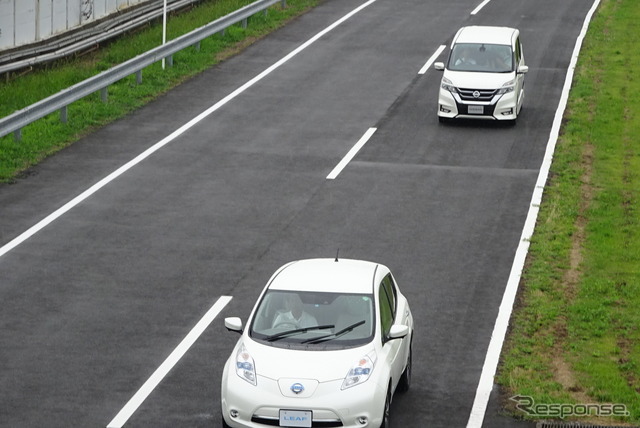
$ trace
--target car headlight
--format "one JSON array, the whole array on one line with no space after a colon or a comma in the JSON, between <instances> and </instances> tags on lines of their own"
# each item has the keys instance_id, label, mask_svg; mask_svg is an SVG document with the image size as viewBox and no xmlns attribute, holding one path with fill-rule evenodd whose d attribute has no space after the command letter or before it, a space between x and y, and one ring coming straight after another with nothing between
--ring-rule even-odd
<instances>
[{"instance_id":1,"label":"car headlight","mask_svg":"<svg viewBox=\"0 0 640 428\"><path fill-rule=\"evenodd\" d=\"M243 344L238 351L236 355L236 372L238 376L253 385L257 385L257 378L255 368L254 360L248 352Z\"/></svg>"},{"instance_id":2,"label":"car headlight","mask_svg":"<svg viewBox=\"0 0 640 428\"><path fill-rule=\"evenodd\" d=\"M513 80L506 83L500 88L497 90L496 95L499 95L507 93L514 91L515 83L516 82Z\"/></svg>"},{"instance_id":3,"label":"car headlight","mask_svg":"<svg viewBox=\"0 0 640 428\"><path fill-rule=\"evenodd\" d=\"M349 371L346 376L343 382L341 389L343 390L360 384L368 380L374 368L374 363L370 357L367 355L358 360L358 361ZM375 359L375 353L374 356Z\"/></svg>"},{"instance_id":4,"label":"car headlight","mask_svg":"<svg viewBox=\"0 0 640 428\"><path fill-rule=\"evenodd\" d=\"M452 81L451 81L447 78L443 77L441 84L442 89L448 90L449 91L453 93L455 93L457 92L457 88L454 86L453 85Z\"/></svg>"}]
</instances>

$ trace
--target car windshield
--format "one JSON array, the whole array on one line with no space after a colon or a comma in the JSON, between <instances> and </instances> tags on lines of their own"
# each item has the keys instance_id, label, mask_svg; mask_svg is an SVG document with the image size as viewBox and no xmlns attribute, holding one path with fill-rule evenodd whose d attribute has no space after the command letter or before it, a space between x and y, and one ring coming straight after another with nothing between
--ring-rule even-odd
<instances>
[{"instance_id":1,"label":"car windshield","mask_svg":"<svg viewBox=\"0 0 640 428\"><path fill-rule=\"evenodd\" d=\"M370 342L373 338L374 330L374 315L372 295L316 292L301 292L268 290L262 299L253 319L249 334L253 339L275 346L305 349L339 349L357 346Z\"/></svg>"},{"instance_id":2,"label":"car windshield","mask_svg":"<svg viewBox=\"0 0 640 428\"><path fill-rule=\"evenodd\" d=\"M513 71L514 67L513 53L511 47L506 45L471 43L456 43L450 55L448 65L448 69L454 71L477 72L504 73Z\"/></svg>"}]
</instances>

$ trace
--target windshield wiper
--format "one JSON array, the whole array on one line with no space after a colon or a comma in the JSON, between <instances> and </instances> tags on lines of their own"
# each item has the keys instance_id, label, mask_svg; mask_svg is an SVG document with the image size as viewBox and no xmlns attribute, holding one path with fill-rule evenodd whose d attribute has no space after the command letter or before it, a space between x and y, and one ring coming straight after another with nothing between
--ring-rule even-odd
<instances>
[{"instance_id":1,"label":"windshield wiper","mask_svg":"<svg viewBox=\"0 0 640 428\"><path fill-rule=\"evenodd\" d=\"M300 333L304 333L308 331L315 330L330 329L336 327L333 325L319 325L317 326L307 327L289 330L271 335L265 338L265 340L270 341L274 341L293 335Z\"/></svg>"},{"instance_id":2,"label":"windshield wiper","mask_svg":"<svg viewBox=\"0 0 640 428\"><path fill-rule=\"evenodd\" d=\"M304 344L310 343L311 344L315 344L334 339L351 331L359 326L364 324L367 321L361 320L335 333L330 334L323 336L307 340L302 342Z\"/></svg>"}]
</instances>

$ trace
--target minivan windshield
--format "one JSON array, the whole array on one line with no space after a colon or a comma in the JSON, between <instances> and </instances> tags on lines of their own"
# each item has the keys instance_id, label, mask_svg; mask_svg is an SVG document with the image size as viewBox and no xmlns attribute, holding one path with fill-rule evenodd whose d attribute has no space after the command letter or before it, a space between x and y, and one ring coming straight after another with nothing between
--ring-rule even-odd
<instances>
[{"instance_id":1,"label":"minivan windshield","mask_svg":"<svg viewBox=\"0 0 640 428\"><path fill-rule=\"evenodd\" d=\"M514 55L511 46L507 45L472 43L456 43L451 52L448 63L448 69L454 71L477 72L502 73L510 72L514 70Z\"/></svg>"},{"instance_id":2,"label":"minivan windshield","mask_svg":"<svg viewBox=\"0 0 640 428\"><path fill-rule=\"evenodd\" d=\"M268 290L263 297L256 311L249 333L253 339L272 346L302 349L340 349L358 346L369 342L373 339L374 313L372 295L339 293Z\"/></svg>"}]
</instances>

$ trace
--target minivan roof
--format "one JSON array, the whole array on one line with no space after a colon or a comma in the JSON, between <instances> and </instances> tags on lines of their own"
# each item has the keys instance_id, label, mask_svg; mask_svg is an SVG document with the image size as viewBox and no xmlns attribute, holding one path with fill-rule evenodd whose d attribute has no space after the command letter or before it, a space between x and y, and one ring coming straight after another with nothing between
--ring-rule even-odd
<instances>
[{"instance_id":1,"label":"minivan roof","mask_svg":"<svg viewBox=\"0 0 640 428\"><path fill-rule=\"evenodd\" d=\"M514 34L519 31L516 29L507 27L489 26L469 26L465 27L462 27L454 39L454 43L479 43L494 44L511 45Z\"/></svg>"}]
</instances>

